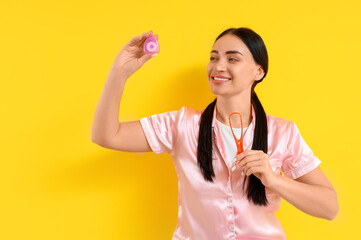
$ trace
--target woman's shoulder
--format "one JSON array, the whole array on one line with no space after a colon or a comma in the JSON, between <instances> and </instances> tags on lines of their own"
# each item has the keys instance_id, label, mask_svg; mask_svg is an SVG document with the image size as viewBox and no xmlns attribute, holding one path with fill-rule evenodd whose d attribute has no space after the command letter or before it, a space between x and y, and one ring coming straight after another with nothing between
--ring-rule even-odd
<instances>
[{"instance_id":1,"label":"woman's shoulder","mask_svg":"<svg viewBox=\"0 0 361 240\"><path fill-rule=\"evenodd\" d=\"M193 120L197 120L201 117L203 110L197 110L193 108L187 106L183 106L179 108L173 108L173 110L170 110L163 112L151 115L150 118L167 119L171 119L174 121L181 122Z\"/></svg>"},{"instance_id":2,"label":"woman's shoulder","mask_svg":"<svg viewBox=\"0 0 361 240\"><path fill-rule=\"evenodd\" d=\"M187 116L194 117L200 117L202 114L204 110L205 109L199 110L198 110L194 108L186 106L182 106L179 111L187 115Z\"/></svg>"},{"instance_id":3,"label":"woman's shoulder","mask_svg":"<svg viewBox=\"0 0 361 240\"><path fill-rule=\"evenodd\" d=\"M281 117L270 114L267 113L266 115L268 120L276 122L280 124L288 124L292 122L291 120Z\"/></svg>"},{"instance_id":4,"label":"woman's shoulder","mask_svg":"<svg viewBox=\"0 0 361 240\"><path fill-rule=\"evenodd\" d=\"M271 130L286 130L290 129L290 126L292 126L293 122L292 120L289 120L285 118L276 116L270 114L266 114L267 117L268 127Z\"/></svg>"},{"instance_id":5,"label":"woman's shoulder","mask_svg":"<svg viewBox=\"0 0 361 240\"><path fill-rule=\"evenodd\" d=\"M190 121L194 120L198 121L200 118L202 114L203 110L197 110L193 108L187 106L184 106L176 108L175 109L164 112L157 114L152 115L155 117L162 118L170 118L174 120L179 122Z\"/></svg>"},{"instance_id":6,"label":"woman's shoulder","mask_svg":"<svg viewBox=\"0 0 361 240\"><path fill-rule=\"evenodd\" d=\"M196 109L192 107L186 106L182 106L179 111L179 117L182 118L183 126L187 126L188 127L192 126L194 128L200 127L199 126L201 120L202 114L204 112L205 108L203 109Z\"/></svg>"}]
</instances>

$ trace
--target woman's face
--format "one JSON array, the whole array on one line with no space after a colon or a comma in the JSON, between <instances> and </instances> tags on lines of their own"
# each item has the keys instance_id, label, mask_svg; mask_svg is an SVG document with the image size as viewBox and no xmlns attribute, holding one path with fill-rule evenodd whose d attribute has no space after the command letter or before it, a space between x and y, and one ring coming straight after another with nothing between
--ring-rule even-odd
<instances>
[{"instance_id":1,"label":"woman's face","mask_svg":"<svg viewBox=\"0 0 361 240\"><path fill-rule=\"evenodd\" d=\"M247 47L240 38L231 34L226 34L216 41L213 46L210 56L210 60L207 67L207 72L208 80L212 93L216 95L229 96L233 96L246 91L250 92L253 82L262 78L264 73L262 67L255 62L251 53ZM217 77L226 78L217 80Z\"/></svg>"}]
</instances>

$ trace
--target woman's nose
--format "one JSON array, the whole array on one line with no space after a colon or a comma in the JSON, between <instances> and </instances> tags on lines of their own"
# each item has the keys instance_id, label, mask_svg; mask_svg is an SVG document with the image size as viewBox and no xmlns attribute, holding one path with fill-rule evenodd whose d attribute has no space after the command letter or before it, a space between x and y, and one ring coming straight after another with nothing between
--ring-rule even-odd
<instances>
[{"instance_id":1,"label":"woman's nose","mask_svg":"<svg viewBox=\"0 0 361 240\"><path fill-rule=\"evenodd\" d=\"M224 65L223 61L218 61L216 64L215 69L218 71L225 70L225 63Z\"/></svg>"}]
</instances>

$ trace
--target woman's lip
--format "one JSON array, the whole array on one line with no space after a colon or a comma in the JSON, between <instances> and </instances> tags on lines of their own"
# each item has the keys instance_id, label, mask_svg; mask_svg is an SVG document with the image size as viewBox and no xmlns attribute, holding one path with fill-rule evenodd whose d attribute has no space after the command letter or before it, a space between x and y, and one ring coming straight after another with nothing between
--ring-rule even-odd
<instances>
[{"instance_id":1,"label":"woman's lip","mask_svg":"<svg viewBox=\"0 0 361 240\"><path fill-rule=\"evenodd\" d=\"M212 81L217 84L220 84L229 82L231 80L225 81L219 80L215 80L212 76Z\"/></svg>"}]
</instances>

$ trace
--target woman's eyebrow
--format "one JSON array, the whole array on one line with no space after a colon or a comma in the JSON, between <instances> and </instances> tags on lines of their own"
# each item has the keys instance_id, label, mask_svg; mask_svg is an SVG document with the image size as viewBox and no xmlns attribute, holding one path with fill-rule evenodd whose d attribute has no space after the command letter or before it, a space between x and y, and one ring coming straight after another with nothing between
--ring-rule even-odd
<instances>
[{"instance_id":1,"label":"woman's eyebrow","mask_svg":"<svg viewBox=\"0 0 361 240\"><path fill-rule=\"evenodd\" d=\"M242 55L242 56L244 55L240 52L235 50L230 50L232 51L226 51L226 54L232 54L237 53ZM216 50L212 50L211 53L217 53L218 55L218 51Z\"/></svg>"}]
</instances>

